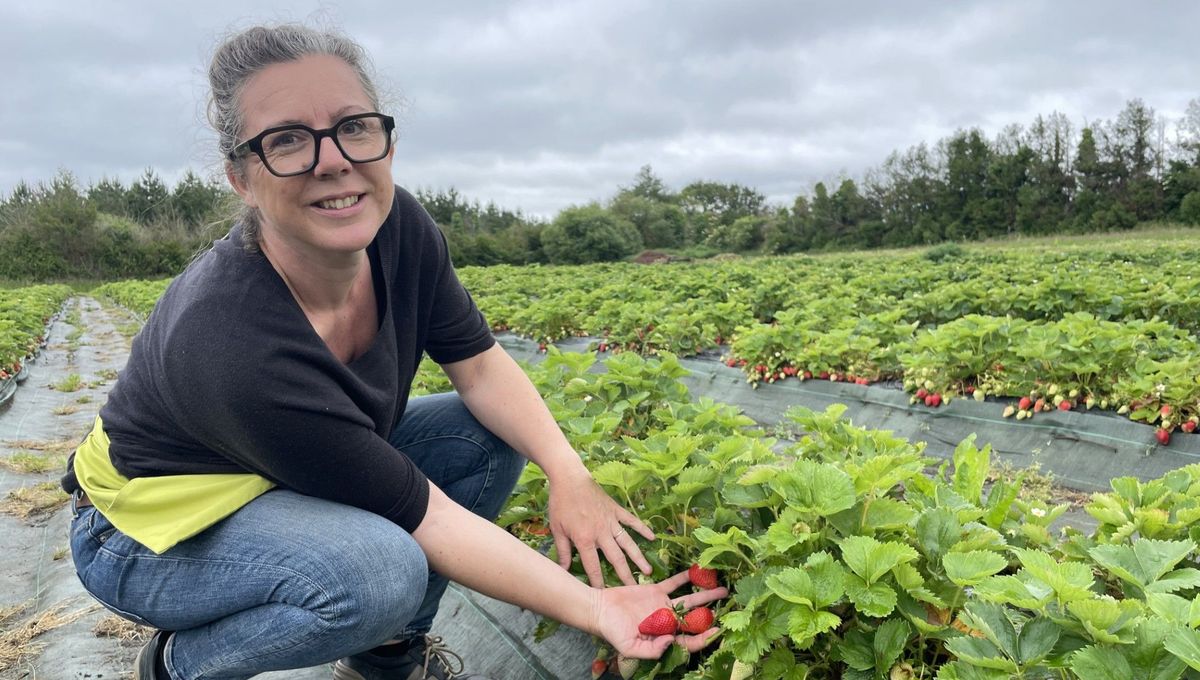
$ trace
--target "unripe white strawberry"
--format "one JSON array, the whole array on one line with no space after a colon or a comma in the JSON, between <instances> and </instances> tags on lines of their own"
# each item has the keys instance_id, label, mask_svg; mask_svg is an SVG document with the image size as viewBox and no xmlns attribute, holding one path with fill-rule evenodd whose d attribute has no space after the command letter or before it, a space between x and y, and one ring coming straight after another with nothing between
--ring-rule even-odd
<instances>
[{"instance_id":1,"label":"unripe white strawberry","mask_svg":"<svg viewBox=\"0 0 1200 680\"><path fill-rule=\"evenodd\" d=\"M1016 413L1016 409L1014 405L1009 405L1004 411L1002 415L1006 418L1010 417Z\"/></svg>"},{"instance_id":2,"label":"unripe white strawberry","mask_svg":"<svg viewBox=\"0 0 1200 680\"><path fill-rule=\"evenodd\" d=\"M735 659L732 665L729 680L747 680L752 677L755 668L751 665Z\"/></svg>"},{"instance_id":3,"label":"unripe white strawberry","mask_svg":"<svg viewBox=\"0 0 1200 680\"><path fill-rule=\"evenodd\" d=\"M985 392L981 389L976 389L972 395L974 399L978 402L982 402L985 400L986 396Z\"/></svg>"},{"instance_id":4,"label":"unripe white strawberry","mask_svg":"<svg viewBox=\"0 0 1200 680\"><path fill-rule=\"evenodd\" d=\"M1129 413L1130 410L1128 405L1123 405L1117 410L1118 414L1124 415Z\"/></svg>"},{"instance_id":5,"label":"unripe white strawberry","mask_svg":"<svg viewBox=\"0 0 1200 680\"><path fill-rule=\"evenodd\" d=\"M633 676L637 669L640 663L638 659L617 655L617 671L621 678L627 680Z\"/></svg>"},{"instance_id":6,"label":"unripe white strawberry","mask_svg":"<svg viewBox=\"0 0 1200 680\"><path fill-rule=\"evenodd\" d=\"M1077 398L1079 395L1079 390L1074 388L1070 390L1068 394L1068 398L1073 399Z\"/></svg>"}]
</instances>

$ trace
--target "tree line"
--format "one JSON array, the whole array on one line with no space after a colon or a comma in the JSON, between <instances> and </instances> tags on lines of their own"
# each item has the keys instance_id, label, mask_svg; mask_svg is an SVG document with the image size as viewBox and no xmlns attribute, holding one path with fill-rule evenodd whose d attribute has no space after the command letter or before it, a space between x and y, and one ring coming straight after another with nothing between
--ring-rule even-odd
<instances>
[{"instance_id":1,"label":"tree line","mask_svg":"<svg viewBox=\"0 0 1200 680\"><path fill-rule=\"evenodd\" d=\"M984 239L1016 234L1037 235L1125 230L1147 220L1200 224L1200 99L1191 100L1183 120L1168 121L1139 99L1133 99L1112 120L1098 120L1078 127L1060 112L1038 117L1026 125L1010 125L990 139L978 128L961 130L932 144L924 143L893 153L858 179L819 182L788 205L773 205L756 189L735 183L696 181L674 191L646 165L607 201L569 207L548 221L462 197L456 190L417 189L416 195L447 236L454 262L461 265L576 263L625 259L647 248L704 255L726 252L774 254L909 246ZM172 188L150 170L129 185L107 178L82 189L68 171L37 187L22 183L0 202L0 250L0 278L42 280L69 277L111 278L176 274L197 251L226 230L238 200L222 183L202 179L190 171Z\"/></svg>"},{"instance_id":2,"label":"tree line","mask_svg":"<svg viewBox=\"0 0 1200 680\"><path fill-rule=\"evenodd\" d=\"M1077 129L1063 113L1039 116L1027 125L1009 125L992 139L977 128L961 130L932 144L924 143L890 154L882 164L865 172L861 179L844 178L832 183L819 182L789 206L771 205L758 190L734 183L696 181L674 192L647 165L607 202L569 208L541 227L504 212L505 220L480 216L496 210L464 202L453 192L423 193L426 204L440 206L434 216L446 229L459 261L484 264L537 262L572 263L620 259L645 249L778 254L801 252L916 246L1018 235L1105 232L1131 229L1140 222L1166 221L1200 225L1200 99L1191 100L1183 120L1169 122L1140 99L1133 99L1111 120L1093 121Z\"/></svg>"},{"instance_id":3,"label":"tree line","mask_svg":"<svg viewBox=\"0 0 1200 680\"><path fill-rule=\"evenodd\" d=\"M168 276L178 274L194 255L227 229L234 196L221 185L188 172L171 188L149 168L127 187L120 180L105 178L83 189L69 171L61 171L49 182L33 186L21 181L0 205L0 279L23 281L45 281L77 278L100 279Z\"/></svg>"}]
</instances>

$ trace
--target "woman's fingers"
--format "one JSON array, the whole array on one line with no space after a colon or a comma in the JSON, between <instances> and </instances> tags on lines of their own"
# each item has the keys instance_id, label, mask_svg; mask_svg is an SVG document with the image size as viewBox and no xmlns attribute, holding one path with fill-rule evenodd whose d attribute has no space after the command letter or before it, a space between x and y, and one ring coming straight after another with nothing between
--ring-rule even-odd
<instances>
[{"instance_id":1,"label":"woman's fingers","mask_svg":"<svg viewBox=\"0 0 1200 680\"><path fill-rule=\"evenodd\" d=\"M686 609L691 609L723 598L728 595L728 589L724 587L720 587L689 594L672 600L672 604L676 604L681 606Z\"/></svg>"},{"instance_id":2,"label":"woman's fingers","mask_svg":"<svg viewBox=\"0 0 1200 680\"><path fill-rule=\"evenodd\" d=\"M679 635L675 637L675 642L677 642L691 653L695 653L707 645L714 637L719 630L717 627L713 627L704 632L696 635Z\"/></svg>"},{"instance_id":3,"label":"woman's fingers","mask_svg":"<svg viewBox=\"0 0 1200 680\"><path fill-rule=\"evenodd\" d=\"M659 582L658 585L667 595L691 581L688 573L685 569L685 571L678 573Z\"/></svg>"},{"instance_id":4,"label":"woman's fingers","mask_svg":"<svg viewBox=\"0 0 1200 680\"><path fill-rule=\"evenodd\" d=\"M586 547L576 544L579 553L582 565L588 577L590 585L594 588L604 588L603 572L598 554L594 545L590 547Z\"/></svg>"},{"instance_id":5,"label":"woman's fingers","mask_svg":"<svg viewBox=\"0 0 1200 680\"><path fill-rule=\"evenodd\" d=\"M569 570L572 559L572 547L570 539L561 532L554 532L554 539L557 555L558 564L565 570Z\"/></svg>"},{"instance_id":6,"label":"woman's fingers","mask_svg":"<svg viewBox=\"0 0 1200 680\"><path fill-rule=\"evenodd\" d=\"M644 538L651 541L656 540L656 536L651 528L643 522L635 515L626 509L621 508L623 516L622 523L636 531Z\"/></svg>"},{"instance_id":7,"label":"woman's fingers","mask_svg":"<svg viewBox=\"0 0 1200 680\"><path fill-rule=\"evenodd\" d=\"M623 551L621 537L628 543L633 543L627 534L620 534L617 538L600 541L600 547L608 561L623 584L628 585L638 585L632 573L626 559L626 555Z\"/></svg>"},{"instance_id":8,"label":"woman's fingers","mask_svg":"<svg viewBox=\"0 0 1200 680\"><path fill-rule=\"evenodd\" d=\"M634 539L623 527L614 539L617 545L638 567L645 574L650 574L652 570L651 566L644 556L635 539ZM622 580L632 586L632 582Z\"/></svg>"}]
</instances>

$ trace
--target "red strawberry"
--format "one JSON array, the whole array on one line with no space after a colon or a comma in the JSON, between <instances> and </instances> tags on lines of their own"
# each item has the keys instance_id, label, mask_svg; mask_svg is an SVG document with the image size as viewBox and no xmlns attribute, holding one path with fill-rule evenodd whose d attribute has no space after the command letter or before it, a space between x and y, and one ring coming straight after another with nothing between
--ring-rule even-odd
<instances>
[{"instance_id":1,"label":"red strawberry","mask_svg":"<svg viewBox=\"0 0 1200 680\"><path fill-rule=\"evenodd\" d=\"M598 351L601 352L606 352L607 350L607 344L605 343L600 343L598 347Z\"/></svg>"},{"instance_id":2,"label":"red strawberry","mask_svg":"<svg viewBox=\"0 0 1200 680\"><path fill-rule=\"evenodd\" d=\"M1070 401L1065 399L1060 402L1058 406L1059 410L1063 411L1067 411L1071 410L1072 406Z\"/></svg>"},{"instance_id":3,"label":"red strawberry","mask_svg":"<svg viewBox=\"0 0 1200 680\"><path fill-rule=\"evenodd\" d=\"M805 380L808 380L813 378L813 374L810 370L805 370L802 375Z\"/></svg>"},{"instance_id":4,"label":"red strawberry","mask_svg":"<svg viewBox=\"0 0 1200 680\"><path fill-rule=\"evenodd\" d=\"M718 573L715 569L704 568L697 564L692 564L688 571L689 577L692 584L698 587L707 590L719 587Z\"/></svg>"},{"instance_id":5,"label":"red strawberry","mask_svg":"<svg viewBox=\"0 0 1200 680\"><path fill-rule=\"evenodd\" d=\"M715 344L719 345L723 344L723 339L721 336L717 335L714 339Z\"/></svg>"},{"instance_id":6,"label":"red strawberry","mask_svg":"<svg viewBox=\"0 0 1200 680\"><path fill-rule=\"evenodd\" d=\"M1160 409L1160 415L1164 417L1170 415L1171 411L1171 405L1163 405Z\"/></svg>"},{"instance_id":7,"label":"red strawberry","mask_svg":"<svg viewBox=\"0 0 1200 680\"><path fill-rule=\"evenodd\" d=\"M539 352L543 352L547 351L547 344L543 342L544 343L539 343Z\"/></svg>"},{"instance_id":8,"label":"red strawberry","mask_svg":"<svg viewBox=\"0 0 1200 680\"><path fill-rule=\"evenodd\" d=\"M1183 432L1187 433L1192 433L1196 429L1197 425L1196 421L1189 420L1182 423L1180 427Z\"/></svg>"},{"instance_id":9,"label":"red strawberry","mask_svg":"<svg viewBox=\"0 0 1200 680\"><path fill-rule=\"evenodd\" d=\"M934 406L933 399L933 395L928 395L924 397L924 401L925 405L930 407Z\"/></svg>"},{"instance_id":10,"label":"red strawberry","mask_svg":"<svg viewBox=\"0 0 1200 680\"><path fill-rule=\"evenodd\" d=\"M1158 442L1162 445L1168 445L1170 440L1170 432L1167 430L1159 428L1161 429L1157 429L1155 435Z\"/></svg>"},{"instance_id":11,"label":"red strawberry","mask_svg":"<svg viewBox=\"0 0 1200 680\"><path fill-rule=\"evenodd\" d=\"M729 367L735 367L737 364L737 360L733 358L731 358L726 361L726 365Z\"/></svg>"},{"instance_id":12,"label":"red strawberry","mask_svg":"<svg viewBox=\"0 0 1200 680\"><path fill-rule=\"evenodd\" d=\"M1034 411L1041 411L1045 410L1046 404L1045 399L1039 398L1034 404Z\"/></svg>"},{"instance_id":13,"label":"red strawberry","mask_svg":"<svg viewBox=\"0 0 1200 680\"><path fill-rule=\"evenodd\" d=\"M686 633L696 635L704 632L711 628L714 620L713 612L707 607L698 607L685 614L682 621L681 630Z\"/></svg>"},{"instance_id":14,"label":"red strawberry","mask_svg":"<svg viewBox=\"0 0 1200 680\"><path fill-rule=\"evenodd\" d=\"M821 371L819 374L820 379L826 380L825 379L830 379L830 373L827 371Z\"/></svg>"},{"instance_id":15,"label":"red strawberry","mask_svg":"<svg viewBox=\"0 0 1200 680\"><path fill-rule=\"evenodd\" d=\"M652 636L673 635L678 631L678 623L674 611L670 608L664 607L655 611L645 618L639 625L639 633Z\"/></svg>"},{"instance_id":16,"label":"red strawberry","mask_svg":"<svg viewBox=\"0 0 1200 680\"><path fill-rule=\"evenodd\" d=\"M605 659L597 658L593 660L591 667L591 676L593 680L596 680L602 676L607 671L608 663Z\"/></svg>"},{"instance_id":17,"label":"red strawberry","mask_svg":"<svg viewBox=\"0 0 1200 680\"><path fill-rule=\"evenodd\" d=\"M972 385L968 385L965 390L967 394L972 395L974 394L976 388Z\"/></svg>"},{"instance_id":18,"label":"red strawberry","mask_svg":"<svg viewBox=\"0 0 1200 680\"><path fill-rule=\"evenodd\" d=\"M930 393L924 388L920 388L916 391L915 396L919 399L924 400L926 396Z\"/></svg>"},{"instance_id":19,"label":"red strawberry","mask_svg":"<svg viewBox=\"0 0 1200 680\"><path fill-rule=\"evenodd\" d=\"M1029 410L1032 404L1032 400L1028 397L1022 397L1019 401L1018 406L1018 410Z\"/></svg>"}]
</instances>

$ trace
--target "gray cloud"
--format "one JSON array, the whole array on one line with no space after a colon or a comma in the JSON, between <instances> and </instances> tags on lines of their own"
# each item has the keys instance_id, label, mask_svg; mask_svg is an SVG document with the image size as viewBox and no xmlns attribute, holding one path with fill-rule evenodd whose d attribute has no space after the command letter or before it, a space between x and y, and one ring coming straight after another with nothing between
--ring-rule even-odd
<instances>
[{"instance_id":1,"label":"gray cloud","mask_svg":"<svg viewBox=\"0 0 1200 680\"><path fill-rule=\"evenodd\" d=\"M270 2L252 12L231 0L190 3L23 3L0 11L0 40L14 64L0 72L5 99L0 114L0 194L22 180L45 181L63 167L87 183L108 174L130 181L150 166L171 180L188 168L218 169L202 118L206 56L225 31L262 21L305 20L336 24L368 47L385 87L406 102L394 171L398 182L411 187L456 188L469 197L549 217L566 205L605 199L647 162L676 189L696 179L745 183L783 204L821 179L861 175L894 151L971 126L995 136L1008 123L1028 124L1036 115L1061 110L1077 128L1090 120L1114 118L1128 98L1139 97L1167 118L1178 118L1200 91L1193 77L1200 50L1192 35L1200 10L1191 4L1011 2L964 3L630 2L387 3L378 1L335 4Z\"/></svg>"}]
</instances>

